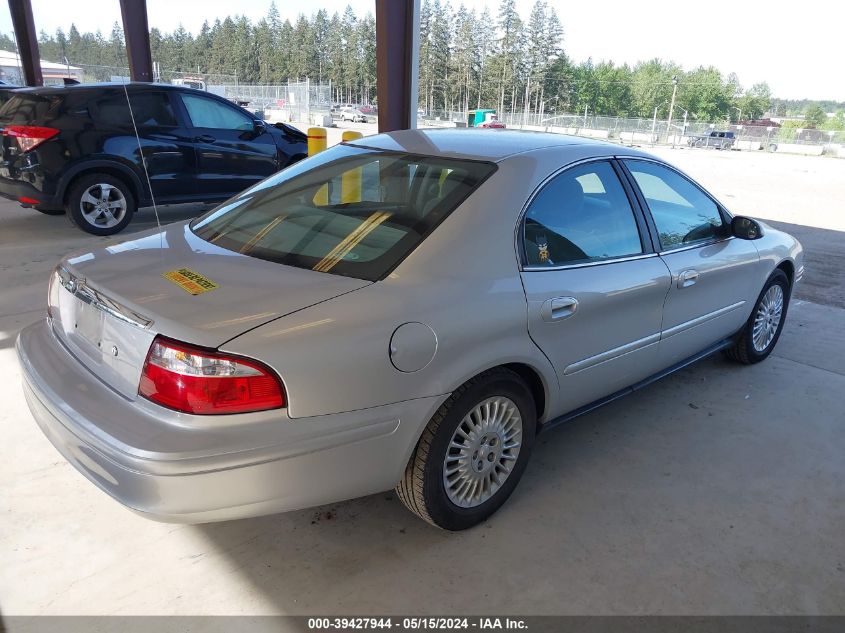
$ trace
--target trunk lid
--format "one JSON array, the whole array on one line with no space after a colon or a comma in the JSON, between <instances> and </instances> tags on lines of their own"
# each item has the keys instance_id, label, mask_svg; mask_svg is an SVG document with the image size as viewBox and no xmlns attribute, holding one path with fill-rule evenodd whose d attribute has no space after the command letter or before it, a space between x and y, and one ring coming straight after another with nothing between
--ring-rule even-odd
<instances>
[{"instance_id":1,"label":"trunk lid","mask_svg":"<svg viewBox=\"0 0 845 633\"><path fill-rule=\"evenodd\" d=\"M49 303L54 332L80 361L105 382L127 397L135 398L144 360L154 337L158 334L196 345L215 348L246 331L288 314L366 286L371 282L282 265L227 250L200 239L189 230L188 223L177 223L126 241L68 257L51 281Z\"/></svg>"}]
</instances>

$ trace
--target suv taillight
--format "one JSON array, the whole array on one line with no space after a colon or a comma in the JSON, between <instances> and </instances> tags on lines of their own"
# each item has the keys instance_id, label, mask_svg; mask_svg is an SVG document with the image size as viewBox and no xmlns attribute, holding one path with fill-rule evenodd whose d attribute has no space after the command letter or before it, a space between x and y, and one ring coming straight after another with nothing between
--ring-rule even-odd
<instances>
[{"instance_id":1,"label":"suv taillight","mask_svg":"<svg viewBox=\"0 0 845 633\"><path fill-rule=\"evenodd\" d=\"M139 394L160 405L183 412L194 414L224 414L252 412L285 407L286 401L283 387L277 376L268 368L259 362L191 346L186 344L158 337L152 343L143 368L139 386Z\"/></svg>"},{"instance_id":2,"label":"suv taillight","mask_svg":"<svg viewBox=\"0 0 845 633\"><path fill-rule=\"evenodd\" d=\"M20 125L10 125L3 129L2 134L15 139L21 152L27 152L35 148L43 142L52 138L59 134L60 130L48 127Z\"/></svg>"}]
</instances>

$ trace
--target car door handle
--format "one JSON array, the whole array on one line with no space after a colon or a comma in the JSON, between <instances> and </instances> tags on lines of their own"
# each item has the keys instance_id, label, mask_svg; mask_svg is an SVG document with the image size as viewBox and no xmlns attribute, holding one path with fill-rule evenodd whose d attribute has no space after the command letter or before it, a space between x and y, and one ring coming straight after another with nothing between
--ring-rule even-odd
<instances>
[{"instance_id":1,"label":"car door handle","mask_svg":"<svg viewBox=\"0 0 845 633\"><path fill-rule=\"evenodd\" d=\"M678 275L677 286L680 289L689 287L695 284L699 277L699 272L695 270L691 269L683 271Z\"/></svg>"},{"instance_id":2,"label":"car door handle","mask_svg":"<svg viewBox=\"0 0 845 633\"><path fill-rule=\"evenodd\" d=\"M210 135L204 134L205 135L201 135L194 138L194 141L197 142L212 143L216 141L216 138Z\"/></svg>"},{"instance_id":3,"label":"car door handle","mask_svg":"<svg viewBox=\"0 0 845 633\"><path fill-rule=\"evenodd\" d=\"M573 297L557 297L545 301L541 307L541 318L546 321L558 321L570 317L577 311L578 301Z\"/></svg>"}]
</instances>

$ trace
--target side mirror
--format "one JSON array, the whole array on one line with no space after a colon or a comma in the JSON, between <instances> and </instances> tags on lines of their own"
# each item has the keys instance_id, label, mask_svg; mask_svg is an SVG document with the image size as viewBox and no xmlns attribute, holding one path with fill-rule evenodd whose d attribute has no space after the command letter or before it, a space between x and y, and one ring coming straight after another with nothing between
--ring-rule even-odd
<instances>
[{"instance_id":1,"label":"side mirror","mask_svg":"<svg viewBox=\"0 0 845 633\"><path fill-rule=\"evenodd\" d=\"M732 219L731 226L732 234L739 239L750 240L755 240L763 237L763 231L762 227L756 220L742 216L737 216Z\"/></svg>"},{"instance_id":2,"label":"side mirror","mask_svg":"<svg viewBox=\"0 0 845 633\"><path fill-rule=\"evenodd\" d=\"M260 135L266 131L266 125L264 121L256 118L253 122L253 130L256 135Z\"/></svg>"}]
</instances>

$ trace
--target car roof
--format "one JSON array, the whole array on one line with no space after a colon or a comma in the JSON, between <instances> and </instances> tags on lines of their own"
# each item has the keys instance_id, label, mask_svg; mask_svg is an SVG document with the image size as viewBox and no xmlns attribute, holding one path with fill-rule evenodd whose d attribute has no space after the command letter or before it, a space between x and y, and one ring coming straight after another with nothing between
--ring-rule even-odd
<instances>
[{"instance_id":1,"label":"car roof","mask_svg":"<svg viewBox=\"0 0 845 633\"><path fill-rule=\"evenodd\" d=\"M425 130L401 130L367 137L348 143L356 146L393 151L403 151L414 154L483 160L498 162L514 155L554 147L565 148L590 146L595 148L597 156L618 154L622 146L607 142L561 134L518 130L496 129L442 128ZM632 154L626 147L622 153Z\"/></svg>"}]
</instances>

